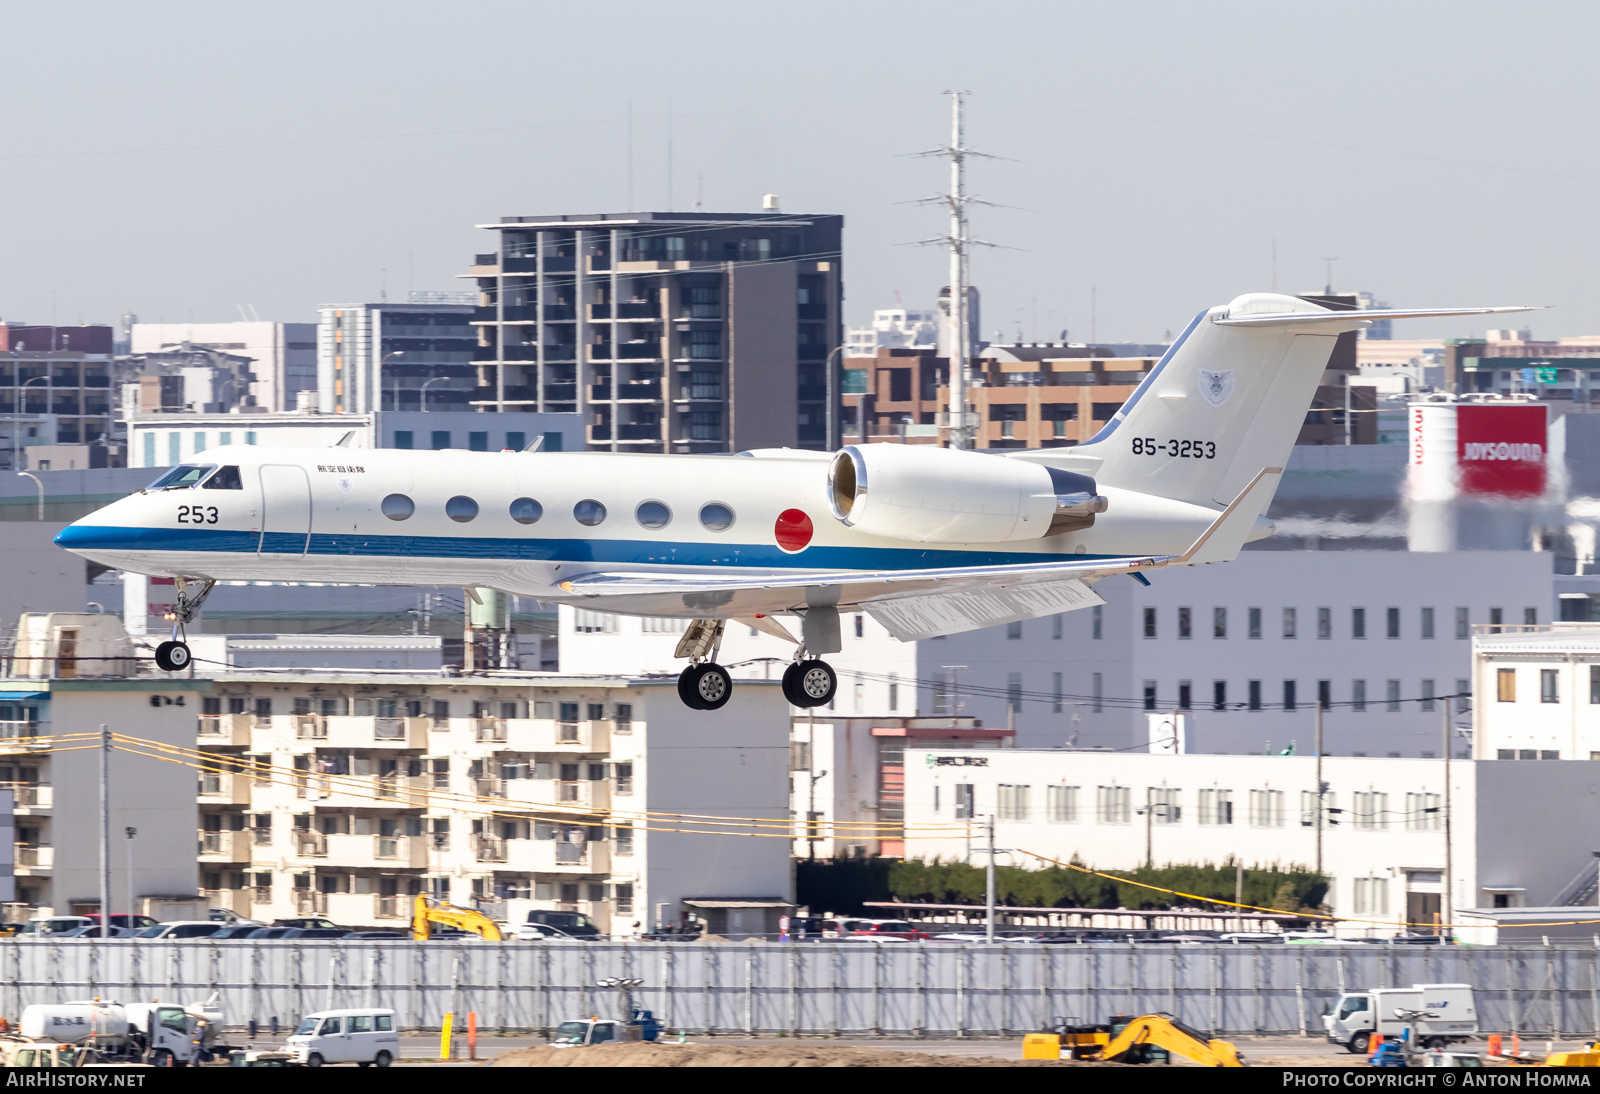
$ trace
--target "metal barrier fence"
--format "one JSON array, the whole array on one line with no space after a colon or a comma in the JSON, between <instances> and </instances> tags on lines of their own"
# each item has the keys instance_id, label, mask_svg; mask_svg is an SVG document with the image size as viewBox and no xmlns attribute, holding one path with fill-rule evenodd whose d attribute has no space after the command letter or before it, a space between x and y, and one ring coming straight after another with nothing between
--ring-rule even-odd
<instances>
[{"instance_id":1,"label":"metal barrier fence","mask_svg":"<svg viewBox=\"0 0 1600 1094\"><path fill-rule=\"evenodd\" d=\"M89 999L196 1001L217 992L229 1026L278 1021L291 1027L306 1013L337 1007L392 1007L402 1029L438 1029L444 1012L477 1012L480 1029L547 1030L567 1018L615 1012L617 996L596 982L610 976L644 978L635 998L671 1027L699 1034L1007 1035L1033 1030L1057 1015L1099 1021L1109 1014L1166 1011L1216 1034L1321 1032L1321 1019L1341 991L1429 983L1473 984L1483 1030L1536 1035L1600 1034L1600 946L1500 947L1094 944L1089 945L826 943L665 943L196 941L73 940L0 942L0 1013L15 1019L27 1004Z\"/></svg>"}]
</instances>

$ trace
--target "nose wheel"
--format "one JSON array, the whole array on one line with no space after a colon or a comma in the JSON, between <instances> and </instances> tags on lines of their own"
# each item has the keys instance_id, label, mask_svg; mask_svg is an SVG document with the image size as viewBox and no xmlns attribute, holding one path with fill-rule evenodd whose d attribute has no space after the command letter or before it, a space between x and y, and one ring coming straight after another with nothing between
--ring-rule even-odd
<instances>
[{"instance_id":1,"label":"nose wheel","mask_svg":"<svg viewBox=\"0 0 1600 1094\"><path fill-rule=\"evenodd\" d=\"M186 642L186 625L195 620L204 602L217 583L212 579L202 579L198 591L192 593L190 583L194 581L180 576L175 578L178 600L173 612L167 617L173 622L172 639L158 644L154 656L157 666L164 671L175 672L190 668L192 664L192 654Z\"/></svg>"},{"instance_id":2,"label":"nose wheel","mask_svg":"<svg viewBox=\"0 0 1600 1094\"><path fill-rule=\"evenodd\" d=\"M804 659L791 664L785 671L782 680L783 694L791 705L802 708L813 708L827 705L834 697L837 687L837 677L832 667L820 659Z\"/></svg>"},{"instance_id":3,"label":"nose wheel","mask_svg":"<svg viewBox=\"0 0 1600 1094\"><path fill-rule=\"evenodd\" d=\"M154 656L157 666L164 671L172 672L181 671L188 668L192 662L191 651L185 642L174 640L160 643L156 648Z\"/></svg>"}]
</instances>

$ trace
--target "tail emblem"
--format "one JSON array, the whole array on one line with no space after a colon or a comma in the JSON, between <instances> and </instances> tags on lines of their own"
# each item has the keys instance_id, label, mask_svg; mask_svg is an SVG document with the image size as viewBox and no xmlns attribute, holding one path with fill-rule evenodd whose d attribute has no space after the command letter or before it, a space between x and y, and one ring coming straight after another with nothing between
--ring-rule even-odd
<instances>
[{"instance_id":1,"label":"tail emblem","mask_svg":"<svg viewBox=\"0 0 1600 1094\"><path fill-rule=\"evenodd\" d=\"M1201 369L1198 383L1200 394L1211 407L1220 407L1230 398L1234 388L1234 370L1214 371Z\"/></svg>"}]
</instances>

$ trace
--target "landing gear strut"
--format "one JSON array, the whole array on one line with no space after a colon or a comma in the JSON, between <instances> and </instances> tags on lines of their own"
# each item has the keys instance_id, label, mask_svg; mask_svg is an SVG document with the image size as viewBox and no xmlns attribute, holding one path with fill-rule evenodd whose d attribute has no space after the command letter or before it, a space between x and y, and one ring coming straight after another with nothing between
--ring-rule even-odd
<instances>
[{"instance_id":1,"label":"landing gear strut","mask_svg":"<svg viewBox=\"0 0 1600 1094\"><path fill-rule=\"evenodd\" d=\"M198 592L193 596L189 596L189 579L176 577L175 582L179 600L169 617L173 622L172 639L159 644L155 651L155 661L160 669L170 672L182 671L192 665L192 654L186 642L186 625L194 620L216 583L213 579L202 579Z\"/></svg>"},{"instance_id":2,"label":"landing gear strut","mask_svg":"<svg viewBox=\"0 0 1600 1094\"><path fill-rule=\"evenodd\" d=\"M678 691L681 701L692 710L718 710L727 703L732 693L732 680L726 669L714 662L720 648L725 622L720 620L694 620L678 644L674 656L690 658L690 663L679 676Z\"/></svg>"}]
</instances>

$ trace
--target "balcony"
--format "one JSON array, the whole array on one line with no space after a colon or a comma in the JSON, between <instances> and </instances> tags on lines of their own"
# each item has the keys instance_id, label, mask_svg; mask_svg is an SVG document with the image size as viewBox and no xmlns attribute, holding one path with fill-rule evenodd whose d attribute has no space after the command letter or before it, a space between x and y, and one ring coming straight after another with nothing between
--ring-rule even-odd
<instances>
[{"instance_id":1,"label":"balcony","mask_svg":"<svg viewBox=\"0 0 1600 1094\"><path fill-rule=\"evenodd\" d=\"M14 809L18 814L47 815L53 807L53 787L48 784L36 783L0 783L0 790L11 790L14 796Z\"/></svg>"},{"instance_id":2,"label":"balcony","mask_svg":"<svg viewBox=\"0 0 1600 1094\"><path fill-rule=\"evenodd\" d=\"M247 713L221 715L200 715L197 720L197 736L200 744L238 746L249 746L251 742L251 733L257 722L255 716Z\"/></svg>"},{"instance_id":3,"label":"balcony","mask_svg":"<svg viewBox=\"0 0 1600 1094\"><path fill-rule=\"evenodd\" d=\"M296 830L294 834L294 842L295 854L302 858L319 858L328 856L328 836L320 833L303 830Z\"/></svg>"},{"instance_id":4,"label":"balcony","mask_svg":"<svg viewBox=\"0 0 1600 1094\"><path fill-rule=\"evenodd\" d=\"M507 861L507 840L480 836L474 839L474 857L477 862L503 863Z\"/></svg>"},{"instance_id":5,"label":"balcony","mask_svg":"<svg viewBox=\"0 0 1600 1094\"><path fill-rule=\"evenodd\" d=\"M18 843L15 847L15 867L19 874L25 871L30 874L37 871L48 871L53 869L53 854L54 850L53 846L26 845Z\"/></svg>"},{"instance_id":6,"label":"balcony","mask_svg":"<svg viewBox=\"0 0 1600 1094\"><path fill-rule=\"evenodd\" d=\"M797 305L797 319L802 320L826 320L828 311L826 303L809 303Z\"/></svg>"},{"instance_id":7,"label":"balcony","mask_svg":"<svg viewBox=\"0 0 1600 1094\"><path fill-rule=\"evenodd\" d=\"M656 379L649 380L629 381L616 385L616 398L620 400L659 400L661 396L661 381Z\"/></svg>"},{"instance_id":8,"label":"balcony","mask_svg":"<svg viewBox=\"0 0 1600 1094\"><path fill-rule=\"evenodd\" d=\"M33 739L40 735L42 722L36 721L19 721L7 720L0 722L0 748L11 746L33 747Z\"/></svg>"},{"instance_id":9,"label":"balcony","mask_svg":"<svg viewBox=\"0 0 1600 1094\"><path fill-rule=\"evenodd\" d=\"M224 804L247 805L251 802L253 780L247 776L235 773L217 772L202 772L199 777L198 794L200 803L209 805Z\"/></svg>"},{"instance_id":10,"label":"balcony","mask_svg":"<svg viewBox=\"0 0 1600 1094\"><path fill-rule=\"evenodd\" d=\"M300 739L319 740L327 738L328 730L326 720L316 715L308 714L296 714L291 716L293 729L296 737Z\"/></svg>"},{"instance_id":11,"label":"balcony","mask_svg":"<svg viewBox=\"0 0 1600 1094\"><path fill-rule=\"evenodd\" d=\"M663 441L663 431L661 422L643 424L633 423L624 423L616 426L617 440L622 441Z\"/></svg>"},{"instance_id":12,"label":"balcony","mask_svg":"<svg viewBox=\"0 0 1600 1094\"><path fill-rule=\"evenodd\" d=\"M572 321L576 320L576 306L568 304L546 304L544 308L544 318L547 322Z\"/></svg>"},{"instance_id":13,"label":"balcony","mask_svg":"<svg viewBox=\"0 0 1600 1094\"><path fill-rule=\"evenodd\" d=\"M576 754L609 752L611 746L610 737L614 723L609 720L586 721L582 720L563 721L552 719L507 719L507 750L526 753L549 752Z\"/></svg>"},{"instance_id":14,"label":"balcony","mask_svg":"<svg viewBox=\"0 0 1600 1094\"><path fill-rule=\"evenodd\" d=\"M602 841L579 841L572 844L559 839L519 839L508 841L493 841L505 845L505 858L497 861L504 861L506 870L527 873L554 873L577 874L609 873L611 869L610 844Z\"/></svg>"},{"instance_id":15,"label":"balcony","mask_svg":"<svg viewBox=\"0 0 1600 1094\"><path fill-rule=\"evenodd\" d=\"M208 906L213 909L231 911L242 916L249 917L254 905L254 890L249 888L242 889L202 890L200 894L207 899Z\"/></svg>"},{"instance_id":16,"label":"balcony","mask_svg":"<svg viewBox=\"0 0 1600 1094\"><path fill-rule=\"evenodd\" d=\"M507 728L506 720L497 718L474 718L474 739L478 742L502 743L506 741Z\"/></svg>"},{"instance_id":17,"label":"balcony","mask_svg":"<svg viewBox=\"0 0 1600 1094\"><path fill-rule=\"evenodd\" d=\"M409 919L411 914L412 898L398 895L384 895L374 894L373 917L380 919Z\"/></svg>"},{"instance_id":18,"label":"balcony","mask_svg":"<svg viewBox=\"0 0 1600 1094\"><path fill-rule=\"evenodd\" d=\"M377 836L373 838L373 860L379 866L394 866L419 869L427 867L431 840L425 836Z\"/></svg>"},{"instance_id":19,"label":"balcony","mask_svg":"<svg viewBox=\"0 0 1600 1094\"><path fill-rule=\"evenodd\" d=\"M252 845L248 829L237 831L203 831L199 833L199 855L209 861L246 863L252 860Z\"/></svg>"},{"instance_id":20,"label":"balcony","mask_svg":"<svg viewBox=\"0 0 1600 1094\"><path fill-rule=\"evenodd\" d=\"M428 792L431 788L431 779L427 776L382 775L374 778L375 796L380 800L392 802L404 806L422 807L427 805L429 800Z\"/></svg>"},{"instance_id":21,"label":"balcony","mask_svg":"<svg viewBox=\"0 0 1600 1094\"><path fill-rule=\"evenodd\" d=\"M309 889L295 889L293 897L296 915L300 916L321 915L327 915L329 905L328 894Z\"/></svg>"},{"instance_id":22,"label":"balcony","mask_svg":"<svg viewBox=\"0 0 1600 1094\"><path fill-rule=\"evenodd\" d=\"M508 782L504 797L507 802L530 808L557 808L564 812L569 811L575 816L584 812L603 812L609 808L611 796L609 783L603 780L585 780L563 781L547 779L520 779Z\"/></svg>"},{"instance_id":23,"label":"balcony","mask_svg":"<svg viewBox=\"0 0 1600 1094\"><path fill-rule=\"evenodd\" d=\"M544 384L544 397L547 402L574 402L577 397L577 383L563 382L553 382Z\"/></svg>"},{"instance_id":24,"label":"balcony","mask_svg":"<svg viewBox=\"0 0 1600 1094\"><path fill-rule=\"evenodd\" d=\"M508 780L497 778L477 778L475 782L475 795L480 798L505 798L507 793Z\"/></svg>"},{"instance_id":25,"label":"balcony","mask_svg":"<svg viewBox=\"0 0 1600 1094\"><path fill-rule=\"evenodd\" d=\"M619 360L651 360L660 359L662 354L662 346L660 341L656 340L622 342L616 349L615 358Z\"/></svg>"},{"instance_id":26,"label":"balcony","mask_svg":"<svg viewBox=\"0 0 1600 1094\"><path fill-rule=\"evenodd\" d=\"M535 322L537 318L537 305L507 305L502 310L502 317L505 322Z\"/></svg>"}]
</instances>

